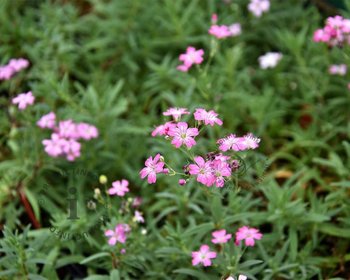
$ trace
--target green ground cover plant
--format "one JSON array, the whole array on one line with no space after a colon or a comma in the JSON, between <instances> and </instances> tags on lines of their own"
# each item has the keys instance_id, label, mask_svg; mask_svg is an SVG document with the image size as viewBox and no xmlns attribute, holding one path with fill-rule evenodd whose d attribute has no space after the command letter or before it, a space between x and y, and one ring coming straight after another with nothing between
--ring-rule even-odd
<instances>
[{"instance_id":1,"label":"green ground cover plant","mask_svg":"<svg viewBox=\"0 0 350 280\"><path fill-rule=\"evenodd\" d=\"M36 0L0 0L0 279L85 279L89 280L144 279L250 279L259 280L278 279L350 279L350 78L347 70L350 60L350 4L346 1L338 2L289 0Z\"/></svg>"}]
</instances>

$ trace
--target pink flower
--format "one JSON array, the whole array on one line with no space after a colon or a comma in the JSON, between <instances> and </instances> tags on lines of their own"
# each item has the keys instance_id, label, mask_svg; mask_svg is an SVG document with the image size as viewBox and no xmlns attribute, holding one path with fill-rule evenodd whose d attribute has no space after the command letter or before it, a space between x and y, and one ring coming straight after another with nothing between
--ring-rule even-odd
<instances>
[{"instance_id":1,"label":"pink flower","mask_svg":"<svg viewBox=\"0 0 350 280\"><path fill-rule=\"evenodd\" d=\"M243 136L243 138L242 142L246 147L248 149L256 149L258 146L259 148L260 138L255 137L252 133L248 133L247 135Z\"/></svg>"},{"instance_id":2,"label":"pink flower","mask_svg":"<svg viewBox=\"0 0 350 280\"><path fill-rule=\"evenodd\" d=\"M247 147L245 143L245 139L241 137L237 137L233 134L230 134L230 135L224 138L218 140L218 142L216 142L220 144L219 149L222 151L226 151L231 149L235 151L241 151L247 149Z\"/></svg>"},{"instance_id":3,"label":"pink flower","mask_svg":"<svg viewBox=\"0 0 350 280\"><path fill-rule=\"evenodd\" d=\"M205 245L201 245L200 250L196 252L192 252L192 265L195 266L201 263L205 266L211 266L212 262L211 263L211 259L215 259L217 255L216 252L212 251L210 251L210 249L208 245L204 244Z\"/></svg>"},{"instance_id":4,"label":"pink flower","mask_svg":"<svg viewBox=\"0 0 350 280\"><path fill-rule=\"evenodd\" d=\"M106 230L105 232L105 236L109 237L109 239L108 244L112 246L116 244L117 242L124 243L125 243L127 238L127 234L130 230L130 229L129 225L125 224L118 224L115 228L115 230Z\"/></svg>"},{"instance_id":5,"label":"pink flower","mask_svg":"<svg viewBox=\"0 0 350 280\"><path fill-rule=\"evenodd\" d=\"M13 68L15 72L18 72L22 70L23 69L27 68L29 65L29 61L25 59L21 58L17 59L11 59L8 64L8 68L9 67Z\"/></svg>"},{"instance_id":6,"label":"pink flower","mask_svg":"<svg viewBox=\"0 0 350 280\"><path fill-rule=\"evenodd\" d=\"M177 148L178 148L183 145L186 145L187 148L190 148L196 144L196 142L193 138L199 134L199 133L197 128L188 128L188 124L184 122L179 122L175 128L170 128L168 134L169 136L173 137L172 141L171 143Z\"/></svg>"},{"instance_id":7,"label":"pink flower","mask_svg":"<svg viewBox=\"0 0 350 280\"><path fill-rule=\"evenodd\" d=\"M190 114L187 110L186 108L179 108L173 107L175 108L169 108L167 111L163 112L163 115L166 116L172 116L174 120L176 122L180 120L181 116L186 114ZM172 125L169 124L169 123L165 123L168 124L166 128L169 130L172 127L176 127Z\"/></svg>"},{"instance_id":8,"label":"pink flower","mask_svg":"<svg viewBox=\"0 0 350 280\"><path fill-rule=\"evenodd\" d=\"M258 59L260 64L260 68L263 69L272 68L276 67L278 63L282 58L282 54L277 52L269 52L264 55L259 57Z\"/></svg>"},{"instance_id":9,"label":"pink flower","mask_svg":"<svg viewBox=\"0 0 350 280\"><path fill-rule=\"evenodd\" d=\"M205 161L202 157L198 156L194 158L196 164L190 164L189 167L189 173L192 175L197 175L197 181L207 186L212 186L215 181L215 177L212 172L211 162L210 161L206 162Z\"/></svg>"},{"instance_id":10,"label":"pink flower","mask_svg":"<svg viewBox=\"0 0 350 280\"><path fill-rule=\"evenodd\" d=\"M259 230L254 228L250 228L246 226L242 226L244 227L239 228L237 232L236 233L236 237L235 244L238 245L239 245L240 241L245 240L245 245L248 246L254 246L255 244L255 239L258 240L260 240L261 239L263 235L259 232Z\"/></svg>"},{"instance_id":11,"label":"pink flower","mask_svg":"<svg viewBox=\"0 0 350 280\"><path fill-rule=\"evenodd\" d=\"M231 175L231 169L228 163L220 160L213 160L211 166L213 170L214 171L212 171L215 177L215 185L220 188L223 187L225 182L224 177L230 177Z\"/></svg>"},{"instance_id":12,"label":"pink flower","mask_svg":"<svg viewBox=\"0 0 350 280\"><path fill-rule=\"evenodd\" d=\"M347 66L345 64L341 64L339 65L331 65L329 68L329 73L333 75L339 75L344 76L346 74L347 70Z\"/></svg>"},{"instance_id":13,"label":"pink flower","mask_svg":"<svg viewBox=\"0 0 350 280\"><path fill-rule=\"evenodd\" d=\"M215 14L212 14L211 19L212 24L216 24L218 20L218 18L217 14L213 13Z\"/></svg>"},{"instance_id":14,"label":"pink flower","mask_svg":"<svg viewBox=\"0 0 350 280\"><path fill-rule=\"evenodd\" d=\"M136 210L134 214L134 216L133 220L136 222L140 223L144 223L144 217L143 219L142 213Z\"/></svg>"},{"instance_id":15,"label":"pink flower","mask_svg":"<svg viewBox=\"0 0 350 280\"><path fill-rule=\"evenodd\" d=\"M77 125L71 119L67 119L69 120L60 121L58 125L58 135L59 133L60 137L67 138L78 139L80 135L78 134L77 129Z\"/></svg>"},{"instance_id":16,"label":"pink flower","mask_svg":"<svg viewBox=\"0 0 350 280\"><path fill-rule=\"evenodd\" d=\"M76 128L76 136L85 140L90 140L98 137L98 130L95 126L85 123L81 122L81 123L76 124L75 130Z\"/></svg>"},{"instance_id":17,"label":"pink flower","mask_svg":"<svg viewBox=\"0 0 350 280\"><path fill-rule=\"evenodd\" d=\"M167 135L170 128L172 127L176 127L176 124L171 122L166 122L166 123L155 128L152 132L152 137L155 137L157 135ZM173 108L171 109L175 109L177 108Z\"/></svg>"},{"instance_id":18,"label":"pink flower","mask_svg":"<svg viewBox=\"0 0 350 280\"><path fill-rule=\"evenodd\" d=\"M197 50L193 47L189 46L187 49L185 54L181 54L179 57L179 60L183 62L183 65L178 66L177 69L184 72L187 72L190 67L194 64L200 64L203 62L203 58L204 52L202 49Z\"/></svg>"},{"instance_id":19,"label":"pink flower","mask_svg":"<svg viewBox=\"0 0 350 280\"><path fill-rule=\"evenodd\" d=\"M66 159L69 161L73 161L76 159L74 158L80 157L80 154L81 144L77 141L73 139L66 140L65 144L63 147L63 151L66 155Z\"/></svg>"},{"instance_id":20,"label":"pink flower","mask_svg":"<svg viewBox=\"0 0 350 280\"><path fill-rule=\"evenodd\" d=\"M219 244L226 243L231 239L232 235L233 234L226 234L226 230L224 229L220 230L219 230L212 233L213 238L212 241L215 244Z\"/></svg>"},{"instance_id":21,"label":"pink flower","mask_svg":"<svg viewBox=\"0 0 350 280\"><path fill-rule=\"evenodd\" d=\"M32 105L34 103L35 99L35 98L30 90L29 92L25 93L22 93L17 96L16 97L12 99L12 104L18 104L18 108L21 110L24 110L28 105Z\"/></svg>"},{"instance_id":22,"label":"pink flower","mask_svg":"<svg viewBox=\"0 0 350 280\"><path fill-rule=\"evenodd\" d=\"M223 25L212 25L209 30L208 33L219 39L220 39L228 37L232 35L228 27L229 26Z\"/></svg>"},{"instance_id":23,"label":"pink flower","mask_svg":"<svg viewBox=\"0 0 350 280\"><path fill-rule=\"evenodd\" d=\"M194 116L195 120L200 121L204 121L204 124L214 126L215 123L219 125L220 127L223 123L221 119L217 118L218 114L212 110L211 109L208 113L205 109L199 108L195 110Z\"/></svg>"},{"instance_id":24,"label":"pink flower","mask_svg":"<svg viewBox=\"0 0 350 280\"><path fill-rule=\"evenodd\" d=\"M124 179L120 181L118 180L113 182L112 184L112 188L109 189L108 192L111 195L123 196L129 191L128 187L129 183L127 180Z\"/></svg>"},{"instance_id":25,"label":"pink flower","mask_svg":"<svg viewBox=\"0 0 350 280\"><path fill-rule=\"evenodd\" d=\"M46 139L42 141L42 142L45 147L45 152L49 155L53 157L56 157L62 154L63 154L63 147L65 147L67 145L66 140L61 138L58 134L54 133L51 135L51 139Z\"/></svg>"},{"instance_id":26,"label":"pink flower","mask_svg":"<svg viewBox=\"0 0 350 280\"><path fill-rule=\"evenodd\" d=\"M43 128L53 129L55 127L56 123L56 116L54 112L51 112L47 114L42 116L37 123L37 124L39 127L45 129Z\"/></svg>"},{"instance_id":27,"label":"pink flower","mask_svg":"<svg viewBox=\"0 0 350 280\"><path fill-rule=\"evenodd\" d=\"M230 34L230 36L235 37L233 36L237 36L241 34L241 25L239 23L235 23L228 26L228 27Z\"/></svg>"},{"instance_id":28,"label":"pink flower","mask_svg":"<svg viewBox=\"0 0 350 280\"><path fill-rule=\"evenodd\" d=\"M8 80L13 76L15 72L13 68L6 66L0 66L0 80Z\"/></svg>"},{"instance_id":29,"label":"pink flower","mask_svg":"<svg viewBox=\"0 0 350 280\"><path fill-rule=\"evenodd\" d=\"M179 179L179 181L178 182L180 186L182 186L186 184L186 180L184 179Z\"/></svg>"},{"instance_id":30,"label":"pink flower","mask_svg":"<svg viewBox=\"0 0 350 280\"><path fill-rule=\"evenodd\" d=\"M146 160L145 164L146 168L145 166L140 172L140 175L143 180L147 175L148 177L148 183L151 184L156 182L156 175L157 173L161 173L163 171L164 163L165 162L159 162L161 154L157 154L154 158L150 157Z\"/></svg>"},{"instance_id":31,"label":"pink flower","mask_svg":"<svg viewBox=\"0 0 350 280\"><path fill-rule=\"evenodd\" d=\"M256 16L256 17L260 17L263 13L268 11L270 6L270 4L269 0L251 0L248 6L248 10Z\"/></svg>"}]
</instances>

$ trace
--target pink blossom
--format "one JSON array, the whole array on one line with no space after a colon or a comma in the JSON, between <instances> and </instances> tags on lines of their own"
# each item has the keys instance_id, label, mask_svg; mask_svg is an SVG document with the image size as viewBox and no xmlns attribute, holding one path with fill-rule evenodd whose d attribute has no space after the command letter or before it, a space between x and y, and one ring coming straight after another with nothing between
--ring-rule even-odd
<instances>
[{"instance_id":1,"label":"pink blossom","mask_svg":"<svg viewBox=\"0 0 350 280\"><path fill-rule=\"evenodd\" d=\"M144 223L144 216L143 218L142 213L136 210L134 214L134 216L133 220L136 222L140 223Z\"/></svg>"},{"instance_id":2,"label":"pink blossom","mask_svg":"<svg viewBox=\"0 0 350 280\"><path fill-rule=\"evenodd\" d=\"M7 80L9 79L15 74L23 69L28 67L30 65L29 64L28 60L21 58L17 59L11 59L7 65L0 66L0 80Z\"/></svg>"},{"instance_id":3,"label":"pink blossom","mask_svg":"<svg viewBox=\"0 0 350 280\"><path fill-rule=\"evenodd\" d=\"M126 253L126 249L124 248L123 247L120 251L121 254L125 254Z\"/></svg>"},{"instance_id":4,"label":"pink blossom","mask_svg":"<svg viewBox=\"0 0 350 280\"><path fill-rule=\"evenodd\" d=\"M186 180L184 179L179 179L179 181L178 182L180 186L182 186L186 184Z\"/></svg>"},{"instance_id":5,"label":"pink blossom","mask_svg":"<svg viewBox=\"0 0 350 280\"><path fill-rule=\"evenodd\" d=\"M13 76L15 72L13 68L5 66L0 66L0 80L8 80Z\"/></svg>"},{"instance_id":6,"label":"pink blossom","mask_svg":"<svg viewBox=\"0 0 350 280\"><path fill-rule=\"evenodd\" d=\"M130 229L129 225L125 224L119 224L115 227L114 231L112 230L106 230L105 232L105 236L109 237L108 245L114 246L117 242L124 243L125 243L127 238L127 234L130 230Z\"/></svg>"},{"instance_id":7,"label":"pink blossom","mask_svg":"<svg viewBox=\"0 0 350 280\"><path fill-rule=\"evenodd\" d=\"M208 113L205 109L199 108L195 110L194 116L195 120L200 121L204 121L204 124L214 126L215 123L221 126L223 123L221 119L217 118L218 114L212 110L211 109Z\"/></svg>"},{"instance_id":8,"label":"pink blossom","mask_svg":"<svg viewBox=\"0 0 350 280\"><path fill-rule=\"evenodd\" d=\"M256 149L258 146L259 148L260 138L255 137L252 133L248 133L247 135L243 136L243 138L242 142L246 147L248 149Z\"/></svg>"},{"instance_id":9,"label":"pink blossom","mask_svg":"<svg viewBox=\"0 0 350 280\"><path fill-rule=\"evenodd\" d=\"M164 162L159 162L161 154L157 154L153 160L152 156L148 158L145 162L145 167L140 171L140 175L143 180L147 175L148 177L148 183L151 184L156 182L156 174L159 173L163 172Z\"/></svg>"},{"instance_id":10,"label":"pink blossom","mask_svg":"<svg viewBox=\"0 0 350 280\"><path fill-rule=\"evenodd\" d=\"M213 238L212 241L215 244L219 244L226 243L231 239L232 235L233 234L227 234L225 229L221 229L223 230L219 230L212 233Z\"/></svg>"},{"instance_id":11,"label":"pink blossom","mask_svg":"<svg viewBox=\"0 0 350 280\"><path fill-rule=\"evenodd\" d=\"M39 127L45 129L43 128L53 129L56 125L56 116L54 112L51 112L47 114L42 116L37 123L37 124Z\"/></svg>"},{"instance_id":12,"label":"pink blossom","mask_svg":"<svg viewBox=\"0 0 350 280\"><path fill-rule=\"evenodd\" d=\"M71 119L67 119L69 120L60 121L58 125L58 133L61 137L66 138L78 139L80 135L78 134L76 122L75 124Z\"/></svg>"},{"instance_id":13,"label":"pink blossom","mask_svg":"<svg viewBox=\"0 0 350 280\"><path fill-rule=\"evenodd\" d=\"M63 149L67 144L65 139L61 138L58 134L54 133L51 135L51 139L46 139L42 141L43 145L45 146L45 150L47 154L53 157L56 157L62 154L63 154Z\"/></svg>"},{"instance_id":14,"label":"pink blossom","mask_svg":"<svg viewBox=\"0 0 350 280\"><path fill-rule=\"evenodd\" d=\"M178 68L177 69L181 71L187 72L190 67L194 64L201 64L203 61L204 50L202 49L196 50L194 47L190 46L187 49L185 54L181 54L179 57L179 60L183 62L183 65L178 66Z\"/></svg>"},{"instance_id":15,"label":"pink blossom","mask_svg":"<svg viewBox=\"0 0 350 280\"><path fill-rule=\"evenodd\" d=\"M197 181L207 186L212 186L215 181L215 177L212 172L211 161L205 162L205 161L202 157L198 156L194 158L196 164L190 164L189 167L189 173L192 175L197 175Z\"/></svg>"},{"instance_id":16,"label":"pink blossom","mask_svg":"<svg viewBox=\"0 0 350 280\"><path fill-rule=\"evenodd\" d=\"M81 144L77 141L73 139L69 139L65 141L66 145L63 146L63 151L66 155L66 159L69 161L73 161L76 159L74 158L80 157L80 154Z\"/></svg>"},{"instance_id":17,"label":"pink blossom","mask_svg":"<svg viewBox=\"0 0 350 280\"><path fill-rule=\"evenodd\" d=\"M123 196L130 191L128 187L129 183L127 180L124 179L120 181L118 180L113 182L112 184L112 188L109 189L108 192L111 195Z\"/></svg>"},{"instance_id":18,"label":"pink blossom","mask_svg":"<svg viewBox=\"0 0 350 280\"><path fill-rule=\"evenodd\" d=\"M228 27L229 26L223 25L212 25L209 30L208 33L219 39L220 39L228 37L232 35Z\"/></svg>"},{"instance_id":19,"label":"pink blossom","mask_svg":"<svg viewBox=\"0 0 350 280\"><path fill-rule=\"evenodd\" d=\"M224 137L226 138L219 139L217 143L220 144L219 149L222 151L226 151L231 149L235 151L241 151L247 149L247 147L245 143L245 139L241 137L237 137L233 134L228 135L230 136Z\"/></svg>"},{"instance_id":20,"label":"pink blossom","mask_svg":"<svg viewBox=\"0 0 350 280\"><path fill-rule=\"evenodd\" d=\"M259 57L258 59L260 64L260 68L263 69L272 68L276 67L278 63L282 58L282 54L277 52L269 52L264 55Z\"/></svg>"},{"instance_id":21,"label":"pink blossom","mask_svg":"<svg viewBox=\"0 0 350 280\"><path fill-rule=\"evenodd\" d=\"M212 24L216 24L218 20L218 18L217 14L213 13L215 14L212 14L211 19Z\"/></svg>"},{"instance_id":22,"label":"pink blossom","mask_svg":"<svg viewBox=\"0 0 350 280\"><path fill-rule=\"evenodd\" d=\"M242 31L241 29L241 25L239 23L235 23L228 26L228 28L230 33L230 37L231 35L232 37L240 35Z\"/></svg>"},{"instance_id":23,"label":"pink blossom","mask_svg":"<svg viewBox=\"0 0 350 280\"><path fill-rule=\"evenodd\" d=\"M331 65L329 68L329 73L333 75L339 75L344 76L346 74L347 70L347 66L345 64L341 64L339 65Z\"/></svg>"},{"instance_id":24,"label":"pink blossom","mask_svg":"<svg viewBox=\"0 0 350 280\"><path fill-rule=\"evenodd\" d=\"M231 169L228 163L224 162L220 160L213 160L211 164L213 171L212 171L215 177L215 185L220 188L224 186L225 181L224 177L230 177L231 175Z\"/></svg>"},{"instance_id":25,"label":"pink blossom","mask_svg":"<svg viewBox=\"0 0 350 280\"><path fill-rule=\"evenodd\" d=\"M157 135L168 135L168 132L171 127L176 127L176 124L171 122L166 122L166 123L157 127L153 130L151 135L153 136L151 137L155 137ZM172 109L174 109L173 107Z\"/></svg>"},{"instance_id":26,"label":"pink blossom","mask_svg":"<svg viewBox=\"0 0 350 280\"><path fill-rule=\"evenodd\" d=\"M269 10L270 4L269 0L251 0L248 6L248 10L254 15L257 17L261 17L261 15Z\"/></svg>"},{"instance_id":27,"label":"pink blossom","mask_svg":"<svg viewBox=\"0 0 350 280\"><path fill-rule=\"evenodd\" d=\"M192 252L192 265L195 266L201 263L204 265L202 266L211 266L212 262L211 263L211 259L215 259L217 255L216 252L212 251L210 251L210 247L208 245L204 244L205 245L201 245L200 250L195 252Z\"/></svg>"},{"instance_id":28,"label":"pink blossom","mask_svg":"<svg viewBox=\"0 0 350 280\"><path fill-rule=\"evenodd\" d=\"M169 108L167 111L163 112L163 115L166 116L172 116L174 120L176 122L180 120L181 116L186 114L190 114L187 109L188 108L179 108L173 107L175 108ZM169 122L166 128L169 130L172 127L176 127L172 125L170 125Z\"/></svg>"},{"instance_id":29,"label":"pink blossom","mask_svg":"<svg viewBox=\"0 0 350 280\"><path fill-rule=\"evenodd\" d=\"M75 127L76 131L76 135L73 135L80 138L81 138L85 140L90 140L98 137L98 130L95 126L85 123L82 122L75 125L77 126Z\"/></svg>"},{"instance_id":30,"label":"pink blossom","mask_svg":"<svg viewBox=\"0 0 350 280\"><path fill-rule=\"evenodd\" d=\"M25 93L22 93L17 96L16 97L12 99L12 104L18 104L19 111L20 110L24 110L28 105L32 105L34 103L35 99L35 98L30 90L29 92Z\"/></svg>"},{"instance_id":31,"label":"pink blossom","mask_svg":"<svg viewBox=\"0 0 350 280\"><path fill-rule=\"evenodd\" d=\"M190 148L196 144L196 142L193 138L199 134L199 133L197 128L188 128L188 124L185 122L179 122L175 128L170 128L168 134L169 136L173 137L173 138L171 143L177 148L181 147L180 146L184 145L188 148Z\"/></svg>"},{"instance_id":32,"label":"pink blossom","mask_svg":"<svg viewBox=\"0 0 350 280\"><path fill-rule=\"evenodd\" d=\"M255 239L258 240L260 240L261 239L263 235L259 232L259 230L254 228L250 228L246 226L242 226L244 227L239 228L237 232L236 233L236 237L235 244L238 245L239 245L240 241L245 240L245 245L248 246L254 246L255 244Z\"/></svg>"}]
</instances>

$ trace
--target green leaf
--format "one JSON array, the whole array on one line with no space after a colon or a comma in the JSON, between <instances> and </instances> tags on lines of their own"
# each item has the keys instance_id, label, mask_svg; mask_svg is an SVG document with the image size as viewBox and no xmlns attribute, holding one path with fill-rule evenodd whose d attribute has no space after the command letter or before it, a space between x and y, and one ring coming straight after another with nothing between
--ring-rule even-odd
<instances>
[{"instance_id":1,"label":"green leaf","mask_svg":"<svg viewBox=\"0 0 350 280\"><path fill-rule=\"evenodd\" d=\"M98 253L91 256L87 258L86 258L79 263L81 264L85 264L94 260L105 257L110 257L110 254L106 252L100 252L102 253Z\"/></svg>"}]
</instances>

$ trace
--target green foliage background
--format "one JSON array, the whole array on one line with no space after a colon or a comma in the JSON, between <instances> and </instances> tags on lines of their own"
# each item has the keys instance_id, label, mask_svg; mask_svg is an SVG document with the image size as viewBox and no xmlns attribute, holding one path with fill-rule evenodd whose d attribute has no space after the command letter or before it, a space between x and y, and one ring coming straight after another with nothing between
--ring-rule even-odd
<instances>
[{"instance_id":1,"label":"green foliage background","mask_svg":"<svg viewBox=\"0 0 350 280\"><path fill-rule=\"evenodd\" d=\"M328 66L332 64L349 63L349 47L329 49L324 45L311 42L313 31L323 25L324 15L307 0L271 1L271 10L260 18L255 18L247 12L247 1L181 0L99 0L45 1L1 0L0 5L0 63L5 64L10 58L26 57L32 66L9 81L1 81L0 89L0 227L6 229L0 243L0 279L218 279L231 273L245 273L251 279L350 279L350 200L349 195L350 175L350 93L347 89L348 77L328 76ZM242 135L250 130L263 139L255 157L267 157L270 164L266 172L257 164L241 180L250 188L229 188L222 191L205 189L193 183L179 188L176 178L162 178L153 186L140 179L138 174L146 157L161 152L180 168L183 164L181 153L176 153L169 144L149 136L154 126L164 121L161 112L172 106L194 109L200 107L217 111L224 120L223 128L215 127L206 133L197 152L203 154L215 148L215 139L232 132ZM143 210L146 220L147 235L142 235L138 227L128 243L127 254L116 257L103 236L103 228L93 229L101 213L91 213L81 206L82 219L75 223L65 223L67 187L77 186L81 204L94 193L94 189L100 186L97 177L106 174L110 182L122 178L128 179L133 194L144 197ZM100 130L100 137L83 145L82 156L73 163L48 157L44 152L41 141L49 136L48 132L40 130L35 123L44 114L55 110L59 119L90 122ZM232 233L240 226L245 224L259 228L265 235L256 247L247 249L244 256L238 263L239 248L231 244L227 255L208 268L192 267L190 253L210 241L213 229L225 228ZM241 22L243 35L215 43L207 33L213 12L219 14L219 23ZM201 69L193 69L187 74L177 71L178 56L189 45L205 49L205 62ZM11 105L11 97L30 89L36 97L36 105L21 113ZM256 59L268 51L281 51L284 57L275 69L261 70ZM56 238L50 230L53 225L67 232L89 232L89 238L81 242ZM19 190L24 191L42 228L34 230L19 199ZM117 224L120 201L116 199L113 203L110 225ZM216 54L204 72L210 53L216 47ZM83 170L95 176L76 175L73 170ZM341 11L345 17L350 17L349 12ZM258 185L256 177L264 178Z\"/></svg>"}]
</instances>

